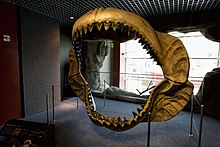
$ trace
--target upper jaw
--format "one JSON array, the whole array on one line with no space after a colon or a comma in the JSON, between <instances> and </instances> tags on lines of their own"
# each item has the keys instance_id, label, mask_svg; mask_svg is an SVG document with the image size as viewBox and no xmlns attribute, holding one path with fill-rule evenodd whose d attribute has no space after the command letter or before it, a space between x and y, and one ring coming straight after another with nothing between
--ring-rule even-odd
<instances>
[{"instance_id":1,"label":"upper jaw","mask_svg":"<svg viewBox=\"0 0 220 147\"><path fill-rule=\"evenodd\" d=\"M133 13L117 9L111 8L97 8L96 10L90 11L86 14L79 18L75 23L72 32L73 36L73 40L79 37L90 39L101 39L99 38L106 39L119 40L122 42L127 40L140 38L140 42L143 46L157 63L159 65L160 65L163 71L164 77L172 81L180 83L184 83L187 81L189 65L188 56L183 45L179 39L173 36L155 31L148 22L141 17ZM181 56L175 56L177 51ZM170 67L170 62L174 63L174 65Z\"/></svg>"},{"instance_id":2,"label":"upper jaw","mask_svg":"<svg viewBox=\"0 0 220 147\"><path fill-rule=\"evenodd\" d=\"M146 104L142 108L144 109L138 109L138 114L134 113L133 112L134 118L130 120L121 120L120 118L116 119L114 117L110 118L104 116L96 112L95 109L91 109L92 97L89 97L87 92L89 91L87 86L85 86L87 90L85 94L85 101L90 119L99 125L103 125L113 130L119 131L123 131L131 128L145 119L150 107L154 108L156 107L152 101L158 100L158 95L161 95L161 101L163 102L163 93L161 94L162 90L170 91L170 89L183 86L178 84L181 84L187 82L188 72L189 67L188 56L186 52L184 47L178 39L170 35L169 35L155 31L148 23L148 22L139 16L135 14L121 10L110 8L100 8L89 12L76 21L73 28L72 32L73 36L73 44L77 44L77 41L81 38L94 39L92 38L101 39L108 39L124 41L128 40L132 38L140 38L139 41L148 52L155 60L161 67L163 71L165 79L154 89L151 95ZM190 92L187 92L186 97L189 98ZM189 91L193 88L189 83ZM78 45L79 48L79 42Z\"/></svg>"}]
</instances>

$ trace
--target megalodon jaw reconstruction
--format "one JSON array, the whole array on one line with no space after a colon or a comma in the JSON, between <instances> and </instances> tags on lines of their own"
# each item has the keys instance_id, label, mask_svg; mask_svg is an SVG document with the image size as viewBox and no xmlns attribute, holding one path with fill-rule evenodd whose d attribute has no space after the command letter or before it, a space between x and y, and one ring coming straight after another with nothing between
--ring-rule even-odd
<instances>
[{"instance_id":1,"label":"megalodon jaw reconstruction","mask_svg":"<svg viewBox=\"0 0 220 147\"><path fill-rule=\"evenodd\" d=\"M186 50L181 41L177 38L168 34L155 31L147 21L141 17L133 13L113 8L97 8L87 13L78 19L75 23L72 30L73 47L70 51L69 56L70 59L69 82L73 90L80 99L85 103L89 117L95 124L106 127L114 131L125 131L137 125L138 123L150 121L159 122L168 120L177 115L184 107L186 105L192 94L193 86L188 80L189 68L189 59ZM165 78L153 89L145 105L142 105L142 109L137 108L137 113L133 112L133 118L128 120L124 117L124 118L107 117L97 112L95 103L93 97L86 81L80 73L81 55L81 40L85 38L94 39L108 39L124 41L131 39L140 39L138 40L162 69ZM151 116L149 119L148 117L150 112Z\"/></svg>"}]
</instances>

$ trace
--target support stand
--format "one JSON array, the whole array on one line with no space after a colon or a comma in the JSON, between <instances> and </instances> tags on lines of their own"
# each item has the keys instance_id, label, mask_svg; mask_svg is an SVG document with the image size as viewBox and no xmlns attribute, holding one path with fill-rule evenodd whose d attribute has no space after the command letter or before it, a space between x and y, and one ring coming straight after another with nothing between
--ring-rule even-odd
<instances>
[{"instance_id":1,"label":"support stand","mask_svg":"<svg viewBox=\"0 0 220 147\"><path fill-rule=\"evenodd\" d=\"M150 147L150 132L151 120L150 122L151 116L151 112L148 112L148 129L147 142L147 147Z\"/></svg>"},{"instance_id":2,"label":"support stand","mask_svg":"<svg viewBox=\"0 0 220 147\"><path fill-rule=\"evenodd\" d=\"M105 88L106 83L109 84L108 82L104 80L104 109L106 106L105 102L106 104L106 89L105 91L106 86Z\"/></svg>"},{"instance_id":3,"label":"support stand","mask_svg":"<svg viewBox=\"0 0 220 147\"><path fill-rule=\"evenodd\" d=\"M193 110L194 102L194 98L195 100L200 106L200 118L199 133L195 124L194 125L195 129L198 136L198 147L202 146L201 145L202 130L203 124L203 115L204 105L200 104L200 103L196 97L197 96L192 95L191 100L191 114L190 129L189 136L191 137L193 136L192 132L194 119L193 115L194 111L193 113L194 109Z\"/></svg>"},{"instance_id":4,"label":"support stand","mask_svg":"<svg viewBox=\"0 0 220 147\"><path fill-rule=\"evenodd\" d=\"M77 111L79 107L79 103L78 100L79 102L79 97L77 97Z\"/></svg>"},{"instance_id":5,"label":"support stand","mask_svg":"<svg viewBox=\"0 0 220 147\"><path fill-rule=\"evenodd\" d=\"M46 119L48 126L49 124L49 101L48 103L49 99L49 94L46 94L46 109L47 107L46 112Z\"/></svg>"},{"instance_id":6,"label":"support stand","mask_svg":"<svg viewBox=\"0 0 220 147\"><path fill-rule=\"evenodd\" d=\"M53 84L52 87L52 122L55 122L55 117L54 112L55 114L54 110L55 105L54 107L55 98L54 87L54 86Z\"/></svg>"}]
</instances>

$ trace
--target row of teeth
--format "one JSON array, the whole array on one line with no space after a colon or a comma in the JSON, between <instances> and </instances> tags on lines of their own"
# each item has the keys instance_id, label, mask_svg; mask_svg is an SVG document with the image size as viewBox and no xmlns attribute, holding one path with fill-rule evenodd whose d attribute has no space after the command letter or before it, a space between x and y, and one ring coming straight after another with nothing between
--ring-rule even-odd
<instances>
[{"instance_id":1,"label":"row of teeth","mask_svg":"<svg viewBox=\"0 0 220 147\"><path fill-rule=\"evenodd\" d=\"M87 110L89 116L92 121L95 122L96 125L99 125L104 126L115 131L121 131L129 129L133 127L139 123L140 123L147 113L147 110L143 107L146 105L141 105L143 109L137 108L137 113L133 111L132 114L133 114L133 118L128 120L124 117L122 118L118 117L117 120L113 115L112 119L110 116L105 117L105 116L97 112L92 110L94 108L90 107L90 110L92 111ZM89 96L89 105L91 101L90 97Z\"/></svg>"},{"instance_id":2,"label":"row of teeth","mask_svg":"<svg viewBox=\"0 0 220 147\"><path fill-rule=\"evenodd\" d=\"M136 39L140 38L139 41L143 47L145 49L149 52L146 53L150 54L151 58L154 59L155 63L156 61L159 66L160 64L160 63L157 57L155 52L145 38L140 34L139 34L137 30L133 28L128 26L129 25L125 25L122 23L116 23L109 21L111 22L94 23L93 23L89 25L84 26L77 30L75 30L73 38L75 43L76 41L77 43L76 38L77 40L80 36L82 38L83 36L90 32L95 28L99 31L101 31L101 29L105 29L106 31L110 29L112 29L114 31L120 30L122 32L127 32L127 36L131 36L132 37L136 40Z\"/></svg>"},{"instance_id":3,"label":"row of teeth","mask_svg":"<svg viewBox=\"0 0 220 147\"><path fill-rule=\"evenodd\" d=\"M74 34L73 39L75 39L79 37L82 37L83 35L88 33L89 32L93 32L91 31L95 28L97 28L98 31L101 31L101 29L105 29L106 31L110 29L112 29L114 31L121 30L119 31L124 32L126 31L128 36L133 36L133 39L141 38L141 36L138 32L138 31L127 25L122 24L124 23L119 23L119 22L117 23L109 21L109 22L94 23L84 26L77 30L75 30Z\"/></svg>"},{"instance_id":4,"label":"row of teeth","mask_svg":"<svg viewBox=\"0 0 220 147\"><path fill-rule=\"evenodd\" d=\"M138 113L132 112L134 117L133 118L128 120L124 117L121 119L119 116L117 119L114 117L106 117L100 113L96 112L96 108L95 103L90 90L88 90L88 99L87 108L88 114L90 118L95 124L107 127L107 128L118 131L122 131L131 128L141 122L147 113L147 108L142 105L142 109L137 108ZM125 25L118 23L109 22L109 23L103 22L105 23L94 23L90 25L88 25L74 32L74 37L73 35L74 41L74 47L79 52L76 54L80 55L81 53L80 46L78 41L85 35L89 32L93 32L91 31L96 27L99 32L102 28L106 30L111 29L115 31L118 30L126 32L128 36L132 36L134 40L135 39L140 38L139 41L143 47L144 48L146 49L148 54L159 64L158 60L154 51L148 42L134 29Z\"/></svg>"},{"instance_id":5,"label":"row of teeth","mask_svg":"<svg viewBox=\"0 0 220 147\"><path fill-rule=\"evenodd\" d=\"M96 105L93 97L90 89L88 89L88 99L91 111L96 111Z\"/></svg>"}]
</instances>

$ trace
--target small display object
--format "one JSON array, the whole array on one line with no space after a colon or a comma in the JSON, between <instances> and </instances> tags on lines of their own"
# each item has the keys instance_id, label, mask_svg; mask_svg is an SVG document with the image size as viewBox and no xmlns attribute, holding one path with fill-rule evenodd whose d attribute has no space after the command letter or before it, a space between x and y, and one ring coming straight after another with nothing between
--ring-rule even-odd
<instances>
[{"instance_id":1,"label":"small display object","mask_svg":"<svg viewBox=\"0 0 220 147\"><path fill-rule=\"evenodd\" d=\"M44 123L34 122L22 120L10 119L12 120L7 121L1 129L0 132L0 146L3 147L54 147L55 143L55 126L54 124L50 124Z\"/></svg>"}]
</instances>

